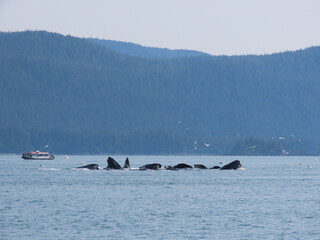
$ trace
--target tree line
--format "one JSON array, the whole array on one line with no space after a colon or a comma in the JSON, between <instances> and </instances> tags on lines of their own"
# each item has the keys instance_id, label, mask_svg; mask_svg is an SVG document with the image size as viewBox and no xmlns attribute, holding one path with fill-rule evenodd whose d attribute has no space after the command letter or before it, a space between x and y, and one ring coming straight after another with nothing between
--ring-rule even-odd
<instances>
[{"instance_id":1,"label":"tree line","mask_svg":"<svg viewBox=\"0 0 320 240\"><path fill-rule=\"evenodd\" d=\"M28 31L13 33L0 33L0 129L2 133L0 137L0 152L18 151L51 141L57 152L75 148L71 152L108 152L150 154L179 153L194 154L227 154L241 152L238 148L249 138L264 140L273 137L294 135L315 142L296 152L314 153L320 129L318 125L320 101L318 94L320 87L319 79L320 47L315 47L297 51L257 56L213 56L205 55L170 58L147 58L124 54L90 40L39 31ZM274 148L275 154L281 154L279 147L271 146L264 148ZM202 143L201 148L193 145L200 139ZM211 147L205 147L204 143L210 143Z\"/></svg>"}]
</instances>

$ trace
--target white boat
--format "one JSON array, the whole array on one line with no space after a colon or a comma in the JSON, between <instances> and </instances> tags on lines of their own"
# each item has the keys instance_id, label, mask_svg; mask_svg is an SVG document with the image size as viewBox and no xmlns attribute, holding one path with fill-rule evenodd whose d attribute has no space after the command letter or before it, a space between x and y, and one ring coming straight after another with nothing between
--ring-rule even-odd
<instances>
[{"instance_id":1,"label":"white boat","mask_svg":"<svg viewBox=\"0 0 320 240\"><path fill-rule=\"evenodd\" d=\"M44 152L36 151L34 152L29 152L23 153L22 158L26 160L52 160L54 159L54 155L53 155L48 152Z\"/></svg>"}]
</instances>

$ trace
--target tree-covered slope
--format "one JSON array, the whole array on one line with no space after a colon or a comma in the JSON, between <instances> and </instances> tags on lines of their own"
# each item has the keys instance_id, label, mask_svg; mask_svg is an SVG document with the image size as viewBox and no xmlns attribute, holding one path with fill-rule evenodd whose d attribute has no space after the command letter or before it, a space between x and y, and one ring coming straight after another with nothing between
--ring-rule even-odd
<instances>
[{"instance_id":1,"label":"tree-covered slope","mask_svg":"<svg viewBox=\"0 0 320 240\"><path fill-rule=\"evenodd\" d=\"M260 56L205 56L170 59L143 59L115 52L86 39L82 39L45 32L20 32L16 33L0 33L0 151L22 151L26 148L33 148L49 142L55 151L81 153L87 152L146 153L205 153L226 154L232 151L234 143L242 137L254 137L263 139L280 136L294 136L316 140L320 132L317 120L320 116L320 68L320 47L314 47L299 51ZM207 142L213 143L210 148L194 145L197 139L197 144Z\"/></svg>"},{"instance_id":2,"label":"tree-covered slope","mask_svg":"<svg viewBox=\"0 0 320 240\"><path fill-rule=\"evenodd\" d=\"M140 57L150 59L157 59L161 58L172 59L176 58L187 57L204 56L208 54L202 52L191 50L185 50L181 49L177 50L172 50L165 48L145 47L137 44L110 40L106 40L91 38L90 41L99 45L118 52L132 56Z\"/></svg>"}]
</instances>

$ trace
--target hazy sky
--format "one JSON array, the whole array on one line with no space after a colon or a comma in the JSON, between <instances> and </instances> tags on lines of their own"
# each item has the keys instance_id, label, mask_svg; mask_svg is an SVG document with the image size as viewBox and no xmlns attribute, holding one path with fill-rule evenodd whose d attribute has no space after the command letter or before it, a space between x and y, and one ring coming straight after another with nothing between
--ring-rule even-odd
<instances>
[{"instance_id":1,"label":"hazy sky","mask_svg":"<svg viewBox=\"0 0 320 240\"><path fill-rule=\"evenodd\" d=\"M173 49L189 49L203 51L214 55L229 54L260 54L299 49L313 46L320 45L320 0L169 0L35 0L0 0L0 31L44 30L82 37L93 37L137 43L145 46L162 47Z\"/></svg>"}]
</instances>

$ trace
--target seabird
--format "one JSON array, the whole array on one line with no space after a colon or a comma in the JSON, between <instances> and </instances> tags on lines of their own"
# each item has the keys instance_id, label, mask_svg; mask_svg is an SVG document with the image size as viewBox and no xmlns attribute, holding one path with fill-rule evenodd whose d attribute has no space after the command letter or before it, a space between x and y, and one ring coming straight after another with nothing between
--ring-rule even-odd
<instances>
[{"instance_id":1,"label":"seabird","mask_svg":"<svg viewBox=\"0 0 320 240\"><path fill-rule=\"evenodd\" d=\"M289 153L289 151L287 150L282 150L283 153L288 155Z\"/></svg>"}]
</instances>

